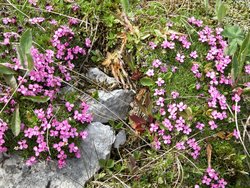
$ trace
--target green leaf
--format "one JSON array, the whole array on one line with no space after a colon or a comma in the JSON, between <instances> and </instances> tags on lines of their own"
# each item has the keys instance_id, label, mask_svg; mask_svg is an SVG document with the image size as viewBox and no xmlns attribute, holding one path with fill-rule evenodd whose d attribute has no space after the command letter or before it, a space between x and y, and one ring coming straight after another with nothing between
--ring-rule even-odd
<instances>
[{"instance_id":1,"label":"green leaf","mask_svg":"<svg viewBox=\"0 0 250 188\"><path fill-rule=\"evenodd\" d=\"M99 164L102 168L107 169L109 169L114 167L114 160L110 159L105 160L107 159L101 159L99 160Z\"/></svg>"},{"instance_id":2,"label":"green leaf","mask_svg":"<svg viewBox=\"0 0 250 188\"><path fill-rule=\"evenodd\" d=\"M225 3L221 3L218 9L217 16L219 22L222 22L223 18L226 16L228 7L227 6Z\"/></svg>"},{"instance_id":3,"label":"green leaf","mask_svg":"<svg viewBox=\"0 0 250 188\"><path fill-rule=\"evenodd\" d=\"M19 105L17 105L13 114L11 121L11 129L14 135L17 136L18 136L20 132L21 122L20 118Z\"/></svg>"},{"instance_id":4,"label":"green leaf","mask_svg":"<svg viewBox=\"0 0 250 188\"><path fill-rule=\"evenodd\" d=\"M156 36L160 37L164 37L164 36L161 32L160 30L156 29L154 31L156 35Z\"/></svg>"},{"instance_id":5,"label":"green leaf","mask_svg":"<svg viewBox=\"0 0 250 188\"><path fill-rule=\"evenodd\" d=\"M235 38L242 40L244 39L244 34L242 30L239 26L233 25L235 26L229 26L225 27L224 31L222 33L223 36L228 38L231 39L237 39Z\"/></svg>"},{"instance_id":6,"label":"green leaf","mask_svg":"<svg viewBox=\"0 0 250 188\"><path fill-rule=\"evenodd\" d=\"M107 166L106 164L107 168L113 168L114 166L114 160L110 159L109 158L106 162Z\"/></svg>"},{"instance_id":7,"label":"green leaf","mask_svg":"<svg viewBox=\"0 0 250 188\"><path fill-rule=\"evenodd\" d=\"M185 110L185 111L189 118L190 117L193 115L192 109L189 107L188 106Z\"/></svg>"},{"instance_id":8,"label":"green leaf","mask_svg":"<svg viewBox=\"0 0 250 188\"><path fill-rule=\"evenodd\" d=\"M158 181L158 185L159 183L160 185L164 183L164 181L162 177L159 177L157 181Z\"/></svg>"},{"instance_id":9,"label":"green leaf","mask_svg":"<svg viewBox=\"0 0 250 188\"><path fill-rule=\"evenodd\" d=\"M51 99L47 96L24 96L26 97L21 97L21 99L24 99L32 101L38 103L45 103L49 101Z\"/></svg>"},{"instance_id":10,"label":"green leaf","mask_svg":"<svg viewBox=\"0 0 250 188\"><path fill-rule=\"evenodd\" d=\"M30 29L26 30L22 35L20 41L20 46L22 50L22 51L24 54L28 54L30 53L30 49L32 46L32 34Z\"/></svg>"},{"instance_id":11,"label":"green leaf","mask_svg":"<svg viewBox=\"0 0 250 188\"><path fill-rule=\"evenodd\" d=\"M32 34L30 29L27 29L22 35L20 41L20 46L17 47L17 54L20 61L23 67L26 68L30 71L34 68L34 64L33 59L30 53L30 50L32 46Z\"/></svg>"},{"instance_id":12,"label":"green leaf","mask_svg":"<svg viewBox=\"0 0 250 188\"><path fill-rule=\"evenodd\" d=\"M220 0L216 0L215 9L216 14L219 10L220 5L221 6L222 1Z\"/></svg>"},{"instance_id":13,"label":"green leaf","mask_svg":"<svg viewBox=\"0 0 250 188\"><path fill-rule=\"evenodd\" d=\"M121 6L122 6L123 12L127 14L129 10L130 6L129 8L129 0L120 0Z\"/></svg>"},{"instance_id":14,"label":"green leaf","mask_svg":"<svg viewBox=\"0 0 250 188\"><path fill-rule=\"evenodd\" d=\"M145 40L146 38L150 37L150 34L145 34L147 35L141 36L141 40Z\"/></svg>"},{"instance_id":15,"label":"green leaf","mask_svg":"<svg viewBox=\"0 0 250 188\"><path fill-rule=\"evenodd\" d=\"M204 0L204 5L207 12L209 8L209 1L208 0Z\"/></svg>"},{"instance_id":16,"label":"green leaf","mask_svg":"<svg viewBox=\"0 0 250 188\"><path fill-rule=\"evenodd\" d=\"M9 86L13 89L17 88L17 84L16 79L13 75L4 75L4 79L5 81L8 85Z\"/></svg>"},{"instance_id":17,"label":"green leaf","mask_svg":"<svg viewBox=\"0 0 250 188\"><path fill-rule=\"evenodd\" d=\"M249 50L250 46L250 32L248 32L244 40L241 45L240 52L241 53L243 53L245 51L246 54L250 52L250 48Z\"/></svg>"},{"instance_id":18,"label":"green leaf","mask_svg":"<svg viewBox=\"0 0 250 188\"><path fill-rule=\"evenodd\" d=\"M30 71L34 68L34 64L33 59L30 53L27 53L26 56L28 64L28 70Z\"/></svg>"},{"instance_id":19,"label":"green leaf","mask_svg":"<svg viewBox=\"0 0 250 188\"><path fill-rule=\"evenodd\" d=\"M2 74L11 75L16 74L16 72L10 68L2 64L0 64L0 73Z\"/></svg>"},{"instance_id":20,"label":"green leaf","mask_svg":"<svg viewBox=\"0 0 250 188\"><path fill-rule=\"evenodd\" d=\"M173 74L172 72L169 72L165 74L164 77L166 79L171 79L171 78Z\"/></svg>"},{"instance_id":21,"label":"green leaf","mask_svg":"<svg viewBox=\"0 0 250 188\"><path fill-rule=\"evenodd\" d=\"M17 45L17 50L16 50L18 58L21 64L24 68L26 68L25 61L24 53L19 45L18 47Z\"/></svg>"},{"instance_id":22,"label":"green leaf","mask_svg":"<svg viewBox=\"0 0 250 188\"><path fill-rule=\"evenodd\" d=\"M235 81L237 77L238 67L238 62L237 57L235 54L232 59L232 62L231 75L233 83L235 83Z\"/></svg>"},{"instance_id":23,"label":"green leaf","mask_svg":"<svg viewBox=\"0 0 250 188\"><path fill-rule=\"evenodd\" d=\"M151 78L145 77L141 79L140 82L143 86L150 86L154 85L154 82Z\"/></svg>"},{"instance_id":24,"label":"green leaf","mask_svg":"<svg viewBox=\"0 0 250 188\"><path fill-rule=\"evenodd\" d=\"M237 50L238 44L237 39L233 39L232 42L231 41L226 51L227 54L231 56L234 55L234 54Z\"/></svg>"},{"instance_id":25,"label":"green leaf","mask_svg":"<svg viewBox=\"0 0 250 188\"><path fill-rule=\"evenodd\" d=\"M237 68L238 68L235 76L237 77L234 77L238 80L240 77L242 73L243 68L246 61L246 57L249 55L250 49L250 31L245 38L240 48L239 54L237 58L238 62Z\"/></svg>"}]
</instances>

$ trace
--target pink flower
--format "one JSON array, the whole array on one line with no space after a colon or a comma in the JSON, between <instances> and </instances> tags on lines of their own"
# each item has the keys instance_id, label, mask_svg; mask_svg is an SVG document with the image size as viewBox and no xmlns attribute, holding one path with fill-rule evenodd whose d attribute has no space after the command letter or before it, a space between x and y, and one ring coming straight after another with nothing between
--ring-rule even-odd
<instances>
[{"instance_id":1,"label":"pink flower","mask_svg":"<svg viewBox=\"0 0 250 188\"><path fill-rule=\"evenodd\" d=\"M176 58L175 58L178 62L183 63L184 61L185 56L180 54L181 53L177 53Z\"/></svg>"},{"instance_id":2,"label":"pink flower","mask_svg":"<svg viewBox=\"0 0 250 188\"><path fill-rule=\"evenodd\" d=\"M196 83L195 88L196 86L196 90L199 90L201 88L201 84L200 83Z\"/></svg>"},{"instance_id":3,"label":"pink flower","mask_svg":"<svg viewBox=\"0 0 250 188\"><path fill-rule=\"evenodd\" d=\"M218 127L216 123L212 120L211 119L208 123L210 126L211 130L213 130L217 128Z\"/></svg>"},{"instance_id":4,"label":"pink flower","mask_svg":"<svg viewBox=\"0 0 250 188\"><path fill-rule=\"evenodd\" d=\"M91 47L91 40L88 38L86 38L85 41L85 46L89 48Z\"/></svg>"},{"instance_id":5,"label":"pink flower","mask_svg":"<svg viewBox=\"0 0 250 188\"><path fill-rule=\"evenodd\" d=\"M232 105L232 110L236 111L238 114L240 112L240 108L241 108L239 105L235 106L237 105Z\"/></svg>"},{"instance_id":6,"label":"pink flower","mask_svg":"<svg viewBox=\"0 0 250 188\"><path fill-rule=\"evenodd\" d=\"M154 76L154 70L153 69L149 69L146 73L146 75L150 77Z\"/></svg>"},{"instance_id":7,"label":"pink flower","mask_svg":"<svg viewBox=\"0 0 250 188\"><path fill-rule=\"evenodd\" d=\"M161 123L170 131L174 130L173 129L173 125L172 125L170 120L166 118L165 118L163 122Z\"/></svg>"},{"instance_id":8,"label":"pink flower","mask_svg":"<svg viewBox=\"0 0 250 188\"><path fill-rule=\"evenodd\" d=\"M86 131L81 131L79 134L79 135L83 140L87 138L88 134L88 132Z\"/></svg>"},{"instance_id":9,"label":"pink flower","mask_svg":"<svg viewBox=\"0 0 250 188\"><path fill-rule=\"evenodd\" d=\"M149 44L149 45L151 49L155 49L157 46L154 42L150 41Z\"/></svg>"},{"instance_id":10,"label":"pink flower","mask_svg":"<svg viewBox=\"0 0 250 188\"><path fill-rule=\"evenodd\" d=\"M178 142L176 145L177 150L184 150L186 148L184 144L185 144L183 140L182 142Z\"/></svg>"},{"instance_id":11,"label":"pink flower","mask_svg":"<svg viewBox=\"0 0 250 188\"><path fill-rule=\"evenodd\" d=\"M175 45L175 43L174 42L170 42L166 40L162 42L164 43L161 44L161 48L162 46L165 50L165 48L174 49Z\"/></svg>"},{"instance_id":12,"label":"pink flower","mask_svg":"<svg viewBox=\"0 0 250 188\"><path fill-rule=\"evenodd\" d=\"M250 75L250 64L246 65L245 66L245 73L249 75Z\"/></svg>"},{"instance_id":13,"label":"pink flower","mask_svg":"<svg viewBox=\"0 0 250 188\"><path fill-rule=\"evenodd\" d=\"M158 86L162 86L165 82L162 78L158 78L158 81L157 79L156 83Z\"/></svg>"},{"instance_id":14,"label":"pink flower","mask_svg":"<svg viewBox=\"0 0 250 188\"><path fill-rule=\"evenodd\" d=\"M163 107L164 107L164 98L162 97L158 97L160 98L156 101L156 105Z\"/></svg>"},{"instance_id":15,"label":"pink flower","mask_svg":"<svg viewBox=\"0 0 250 188\"><path fill-rule=\"evenodd\" d=\"M49 12L53 11L53 7L50 5L48 5L44 8Z\"/></svg>"},{"instance_id":16,"label":"pink flower","mask_svg":"<svg viewBox=\"0 0 250 188\"><path fill-rule=\"evenodd\" d=\"M37 164L37 161L35 157L34 156L30 157L26 162L26 165L29 166L31 166L35 164L36 162Z\"/></svg>"},{"instance_id":17,"label":"pink flower","mask_svg":"<svg viewBox=\"0 0 250 188\"><path fill-rule=\"evenodd\" d=\"M70 18L68 23L70 24L68 25L77 25L79 23L78 19L74 18ZM86 47L88 47L86 44L87 43L88 43L89 46L92 45L91 44L91 40L89 43L87 41L86 43L86 41L85 39L85 43Z\"/></svg>"},{"instance_id":18,"label":"pink flower","mask_svg":"<svg viewBox=\"0 0 250 188\"><path fill-rule=\"evenodd\" d=\"M167 22L166 25L168 27L172 27L173 25L173 23L171 22Z\"/></svg>"},{"instance_id":19,"label":"pink flower","mask_svg":"<svg viewBox=\"0 0 250 188\"><path fill-rule=\"evenodd\" d=\"M192 51L190 54L190 58L191 57L194 59L196 59L198 56L196 51Z\"/></svg>"},{"instance_id":20,"label":"pink flower","mask_svg":"<svg viewBox=\"0 0 250 188\"><path fill-rule=\"evenodd\" d=\"M75 11L79 10L80 6L79 8L79 5L75 4L73 4L71 8L72 8L73 11Z\"/></svg>"},{"instance_id":21,"label":"pink flower","mask_svg":"<svg viewBox=\"0 0 250 188\"><path fill-rule=\"evenodd\" d=\"M203 123L197 122L196 127L197 129L202 130L205 126Z\"/></svg>"},{"instance_id":22,"label":"pink flower","mask_svg":"<svg viewBox=\"0 0 250 188\"><path fill-rule=\"evenodd\" d=\"M163 89L155 89L154 96L158 96L163 95L165 94L165 90Z\"/></svg>"},{"instance_id":23,"label":"pink flower","mask_svg":"<svg viewBox=\"0 0 250 188\"><path fill-rule=\"evenodd\" d=\"M29 22L32 24L37 24L42 22L46 19L42 17L35 17L30 19L29 18Z\"/></svg>"},{"instance_id":24,"label":"pink flower","mask_svg":"<svg viewBox=\"0 0 250 188\"><path fill-rule=\"evenodd\" d=\"M28 148L27 141L25 140L22 140L18 141L19 146L18 149L23 150L23 149L27 149Z\"/></svg>"},{"instance_id":25,"label":"pink flower","mask_svg":"<svg viewBox=\"0 0 250 188\"><path fill-rule=\"evenodd\" d=\"M177 107L178 107L180 112L186 109L187 107L187 105L182 102L181 101L178 105L177 103Z\"/></svg>"},{"instance_id":26,"label":"pink flower","mask_svg":"<svg viewBox=\"0 0 250 188\"><path fill-rule=\"evenodd\" d=\"M29 0L28 2L32 5L36 6L38 1L39 0Z\"/></svg>"},{"instance_id":27,"label":"pink flower","mask_svg":"<svg viewBox=\"0 0 250 188\"><path fill-rule=\"evenodd\" d=\"M232 98L233 101L238 102L242 99L240 97L236 92Z\"/></svg>"},{"instance_id":28,"label":"pink flower","mask_svg":"<svg viewBox=\"0 0 250 188\"><path fill-rule=\"evenodd\" d=\"M208 167L206 171L210 178L215 179L213 180L218 180L218 178L219 180L218 175L215 170L209 167L209 169Z\"/></svg>"},{"instance_id":29,"label":"pink flower","mask_svg":"<svg viewBox=\"0 0 250 188\"><path fill-rule=\"evenodd\" d=\"M175 99L179 97L179 93L176 91L175 91L171 92L172 99L173 98Z\"/></svg>"},{"instance_id":30,"label":"pink flower","mask_svg":"<svg viewBox=\"0 0 250 188\"><path fill-rule=\"evenodd\" d=\"M37 110L34 110L34 113L37 115L38 119L43 120L45 117L45 111L44 113L43 109L38 109L40 110L35 109Z\"/></svg>"},{"instance_id":31,"label":"pink flower","mask_svg":"<svg viewBox=\"0 0 250 188\"><path fill-rule=\"evenodd\" d=\"M159 59L155 59L152 63L152 66L156 68L158 68L162 63Z\"/></svg>"},{"instance_id":32,"label":"pink flower","mask_svg":"<svg viewBox=\"0 0 250 188\"><path fill-rule=\"evenodd\" d=\"M163 138L165 144L169 144L167 145L171 144L171 135L165 135L161 138Z\"/></svg>"},{"instance_id":33,"label":"pink flower","mask_svg":"<svg viewBox=\"0 0 250 188\"><path fill-rule=\"evenodd\" d=\"M162 108L160 109L160 113L162 116L166 115L166 112L164 108Z\"/></svg>"},{"instance_id":34,"label":"pink flower","mask_svg":"<svg viewBox=\"0 0 250 188\"><path fill-rule=\"evenodd\" d=\"M162 66L160 66L160 71L163 73L167 72L168 68L164 65Z\"/></svg>"},{"instance_id":35,"label":"pink flower","mask_svg":"<svg viewBox=\"0 0 250 188\"><path fill-rule=\"evenodd\" d=\"M155 136L154 140L153 145L155 148L155 149L159 150L161 145L161 143Z\"/></svg>"},{"instance_id":36,"label":"pink flower","mask_svg":"<svg viewBox=\"0 0 250 188\"><path fill-rule=\"evenodd\" d=\"M52 25L57 25L58 23L56 20L52 19L52 20L48 22Z\"/></svg>"},{"instance_id":37,"label":"pink flower","mask_svg":"<svg viewBox=\"0 0 250 188\"><path fill-rule=\"evenodd\" d=\"M233 136L237 139L239 139L240 132L235 129L233 131Z\"/></svg>"},{"instance_id":38,"label":"pink flower","mask_svg":"<svg viewBox=\"0 0 250 188\"><path fill-rule=\"evenodd\" d=\"M71 112L74 106L75 105L68 102L66 102L65 105L68 111Z\"/></svg>"},{"instance_id":39,"label":"pink flower","mask_svg":"<svg viewBox=\"0 0 250 188\"><path fill-rule=\"evenodd\" d=\"M159 126L157 124L151 123L150 126L150 132L156 132L158 130Z\"/></svg>"},{"instance_id":40,"label":"pink flower","mask_svg":"<svg viewBox=\"0 0 250 188\"><path fill-rule=\"evenodd\" d=\"M223 178L218 181L220 188L226 188L224 187L228 184L227 183Z\"/></svg>"},{"instance_id":41,"label":"pink flower","mask_svg":"<svg viewBox=\"0 0 250 188\"><path fill-rule=\"evenodd\" d=\"M192 24L194 24L196 20L194 17L190 17L189 19L188 17L188 22Z\"/></svg>"},{"instance_id":42,"label":"pink flower","mask_svg":"<svg viewBox=\"0 0 250 188\"><path fill-rule=\"evenodd\" d=\"M171 69L174 74L178 69L178 67L174 66L172 66Z\"/></svg>"},{"instance_id":43,"label":"pink flower","mask_svg":"<svg viewBox=\"0 0 250 188\"><path fill-rule=\"evenodd\" d=\"M211 179L206 176L204 176L202 180L202 183L208 185L210 185L211 181Z\"/></svg>"}]
</instances>

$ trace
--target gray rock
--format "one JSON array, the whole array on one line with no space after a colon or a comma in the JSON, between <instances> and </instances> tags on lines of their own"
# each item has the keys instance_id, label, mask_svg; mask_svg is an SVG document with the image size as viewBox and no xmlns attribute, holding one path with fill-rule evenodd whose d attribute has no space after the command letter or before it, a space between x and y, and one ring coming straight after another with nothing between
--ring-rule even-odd
<instances>
[{"instance_id":1,"label":"gray rock","mask_svg":"<svg viewBox=\"0 0 250 188\"><path fill-rule=\"evenodd\" d=\"M99 122L106 123L110 120L112 120L125 119L127 116L130 105L130 104L133 100L134 93L132 90L128 90L118 89L110 92L106 92L101 90L98 91L99 102L98 102L94 100L91 100L87 103L90 105L89 112L93 114L93 121L95 122Z\"/></svg>"},{"instance_id":2,"label":"gray rock","mask_svg":"<svg viewBox=\"0 0 250 188\"><path fill-rule=\"evenodd\" d=\"M116 136L116 138L114 144L114 148L119 149L119 147L125 143L126 141L126 135L125 130L123 130L119 131L119 132Z\"/></svg>"},{"instance_id":3,"label":"gray rock","mask_svg":"<svg viewBox=\"0 0 250 188\"><path fill-rule=\"evenodd\" d=\"M66 86L62 88L59 93L62 95L64 95L74 93L77 91L72 87L70 86Z\"/></svg>"},{"instance_id":4,"label":"gray rock","mask_svg":"<svg viewBox=\"0 0 250 188\"><path fill-rule=\"evenodd\" d=\"M0 188L48 188L79 188L83 187L86 182L100 169L99 163L99 159L104 159L108 158L110 153L111 147L115 140L115 135L113 129L110 127L97 122L89 125L87 129L89 135L81 144L81 153L82 157L79 159L69 159L65 168L61 169L57 169L57 165L55 161L50 162L48 163L44 162L40 162L32 167L27 167L21 158L17 156L12 156L8 159L4 161L0 170Z\"/></svg>"},{"instance_id":5,"label":"gray rock","mask_svg":"<svg viewBox=\"0 0 250 188\"><path fill-rule=\"evenodd\" d=\"M99 163L99 159L105 159L109 158L111 147L115 140L115 135L113 130L110 126L104 125L103 124L99 122L95 122L95 123L90 124L87 129L89 136L83 141L81 145L82 157L79 161L79 159L74 159L69 161L67 167L62 170L61 173L73 179L77 182L83 185L88 180L100 169Z\"/></svg>"},{"instance_id":6,"label":"gray rock","mask_svg":"<svg viewBox=\"0 0 250 188\"><path fill-rule=\"evenodd\" d=\"M90 68L86 75L89 79L93 81L99 83L97 84L101 83L107 86L111 86L113 87L118 85L119 84L117 80L115 78L111 77L110 77L100 70L101 69L95 68Z\"/></svg>"}]
</instances>

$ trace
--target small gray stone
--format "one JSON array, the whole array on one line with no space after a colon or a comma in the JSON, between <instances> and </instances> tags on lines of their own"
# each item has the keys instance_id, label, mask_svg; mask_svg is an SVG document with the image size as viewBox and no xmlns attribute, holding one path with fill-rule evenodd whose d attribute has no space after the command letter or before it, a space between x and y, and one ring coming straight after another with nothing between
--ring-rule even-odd
<instances>
[{"instance_id":1,"label":"small gray stone","mask_svg":"<svg viewBox=\"0 0 250 188\"><path fill-rule=\"evenodd\" d=\"M120 145L123 145L126 141L126 135L125 130L123 130L119 131L119 132L116 136L116 138L114 144L114 148L119 149Z\"/></svg>"},{"instance_id":2,"label":"small gray stone","mask_svg":"<svg viewBox=\"0 0 250 188\"><path fill-rule=\"evenodd\" d=\"M109 86L113 86L114 88L114 85L118 85L119 84L118 81L114 78L110 77L100 70L101 69L95 68L90 68L86 75L89 79L95 82L105 84L103 85Z\"/></svg>"},{"instance_id":3,"label":"small gray stone","mask_svg":"<svg viewBox=\"0 0 250 188\"><path fill-rule=\"evenodd\" d=\"M122 119L124 120L127 116L128 111L130 106L130 103L133 101L134 93L132 90L128 90L118 89L110 92L106 92L101 90L98 91L98 95L99 99L98 102L95 100L91 100L87 103L90 105L89 112L93 114L93 121L95 122L99 122L106 123L110 120L117 120Z\"/></svg>"},{"instance_id":4,"label":"small gray stone","mask_svg":"<svg viewBox=\"0 0 250 188\"><path fill-rule=\"evenodd\" d=\"M69 86L67 86L63 87L60 91L60 94L65 95L66 94L70 94L76 92L76 91L73 87Z\"/></svg>"}]
</instances>

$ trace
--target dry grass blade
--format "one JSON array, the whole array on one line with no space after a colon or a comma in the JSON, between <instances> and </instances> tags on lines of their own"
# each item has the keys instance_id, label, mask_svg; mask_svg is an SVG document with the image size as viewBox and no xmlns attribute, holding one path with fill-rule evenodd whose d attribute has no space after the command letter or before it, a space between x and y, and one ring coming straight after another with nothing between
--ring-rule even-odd
<instances>
[{"instance_id":1,"label":"dry grass blade","mask_svg":"<svg viewBox=\"0 0 250 188\"><path fill-rule=\"evenodd\" d=\"M128 75L124 68L124 62L122 56L122 54L125 48L125 46L127 42L127 37L125 33L123 33L118 37L122 39L122 43L120 49L116 49L113 53L108 52L107 55L106 59L103 61L102 65L104 65L107 69L111 70L112 74L119 83L121 83L124 88L132 88L132 86L129 80ZM126 82L125 80L126 77Z\"/></svg>"},{"instance_id":2,"label":"dry grass blade","mask_svg":"<svg viewBox=\"0 0 250 188\"><path fill-rule=\"evenodd\" d=\"M208 143L206 149L207 153L207 157L208 167L211 168L211 161L212 151L212 147L210 143Z\"/></svg>"}]
</instances>

